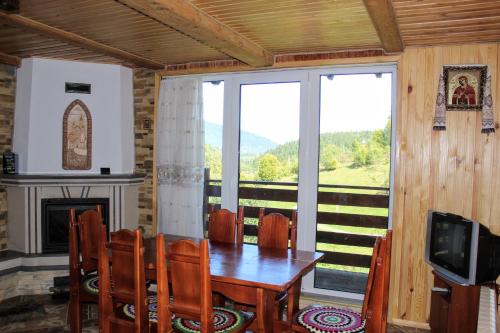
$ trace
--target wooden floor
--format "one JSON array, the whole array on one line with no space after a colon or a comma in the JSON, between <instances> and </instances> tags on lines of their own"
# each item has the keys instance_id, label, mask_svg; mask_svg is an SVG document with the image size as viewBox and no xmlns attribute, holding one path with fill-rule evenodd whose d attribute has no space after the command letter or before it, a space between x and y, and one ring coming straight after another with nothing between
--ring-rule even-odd
<instances>
[{"instance_id":1,"label":"wooden floor","mask_svg":"<svg viewBox=\"0 0 500 333\"><path fill-rule=\"evenodd\" d=\"M5 333L69 333L68 320L67 319L68 311L67 300L53 300L50 295L42 295L40 296L20 296L1 302L0 303L0 332ZM95 305L90 305L84 310L83 333L98 333L97 318L97 310ZM389 325L386 333L428 333L428 331L412 328Z\"/></svg>"}]
</instances>

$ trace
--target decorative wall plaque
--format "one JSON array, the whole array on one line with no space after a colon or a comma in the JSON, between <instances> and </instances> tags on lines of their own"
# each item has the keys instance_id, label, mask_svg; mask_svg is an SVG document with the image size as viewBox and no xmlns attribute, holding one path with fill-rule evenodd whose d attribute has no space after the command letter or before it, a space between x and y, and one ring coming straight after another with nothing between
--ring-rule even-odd
<instances>
[{"instance_id":1,"label":"decorative wall plaque","mask_svg":"<svg viewBox=\"0 0 500 333\"><path fill-rule=\"evenodd\" d=\"M445 98L447 110L474 110L481 111L483 104L483 96L487 70L487 66L481 65L472 65L468 66L443 66L443 77L445 84Z\"/></svg>"},{"instance_id":2,"label":"decorative wall plaque","mask_svg":"<svg viewBox=\"0 0 500 333\"><path fill-rule=\"evenodd\" d=\"M91 115L86 105L81 101L77 99L68 106L64 114L63 121L63 169L70 170L87 170L91 168L92 142L92 122Z\"/></svg>"}]
</instances>

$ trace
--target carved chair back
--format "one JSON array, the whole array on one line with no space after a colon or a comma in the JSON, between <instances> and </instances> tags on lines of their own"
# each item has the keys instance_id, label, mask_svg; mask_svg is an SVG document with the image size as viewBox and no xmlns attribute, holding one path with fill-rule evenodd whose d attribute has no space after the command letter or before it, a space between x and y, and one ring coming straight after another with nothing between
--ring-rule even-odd
<instances>
[{"instance_id":1,"label":"carved chair back","mask_svg":"<svg viewBox=\"0 0 500 333\"><path fill-rule=\"evenodd\" d=\"M99 250L99 267L100 283L99 316L103 329L103 333L115 332L146 332L150 330L148 318L148 308L144 264L144 248L140 230L131 231L123 229L112 233L110 243L101 242ZM125 320L118 304L134 304L135 322ZM106 232L104 224L101 228L101 238L105 239Z\"/></svg>"},{"instance_id":2,"label":"carved chair back","mask_svg":"<svg viewBox=\"0 0 500 333\"><path fill-rule=\"evenodd\" d=\"M158 300L158 328L159 332L163 332L162 330L170 327L171 323L170 318L170 312L172 312L177 316L188 319L192 319L200 322L202 332L213 332L213 318L212 297L208 240L201 240L199 245L190 240L181 240L168 244L168 252L165 254L165 244L164 235L160 234L157 238ZM167 264L168 260L169 266L171 288L173 296L173 302L169 303Z\"/></svg>"},{"instance_id":3,"label":"carved chair back","mask_svg":"<svg viewBox=\"0 0 500 333\"><path fill-rule=\"evenodd\" d=\"M287 217L279 213L272 213L264 215L266 209L262 208L259 211L258 236L258 246L282 249L287 249L290 241L290 248L296 251L297 225L297 215L296 211L293 212L291 220Z\"/></svg>"},{"instance_id":4,"label":"carved chair back","mask_svg":"<svg viewBox=\"0 0 500 333\"><path fill-rule=\"evenodd\" d=\"M213 205L211 205L209 211L208 236L209 239L215 241L229 243L243 243L243 207L239 207L238 214L232 212L226 209L220 209L215 211Z\"/></svg>"},{"instance_id":5,"label":"carved chair back","mask_svg":"<svg viewBox=\"0 0 500 333\"><path fill-rule=\"evenodd\" d=\"M85 272L88 272L97 270L98 250L98 243L100 228L103 222L101 205L97 205L96 210L86 210L78 216L79 248L82 260L81 267Z\"/></svg>"}]
</instances>

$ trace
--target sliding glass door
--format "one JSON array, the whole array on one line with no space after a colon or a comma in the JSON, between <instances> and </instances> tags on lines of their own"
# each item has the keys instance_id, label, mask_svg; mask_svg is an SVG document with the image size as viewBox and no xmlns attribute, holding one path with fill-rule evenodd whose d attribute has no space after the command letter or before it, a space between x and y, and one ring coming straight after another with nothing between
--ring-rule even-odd
<instances>
[{"instance_id":1,"label":"sliding glass door","mask_svg":"<svg viewBox=\"0 0 500 333\"><path fill-rule=\"evenodd\" d=\"M222 184L211 194L219 197L223 207L236 211L239 205L245 206L245 242L256 242L256 225L259 208L265 208L268 212L277 211L290 216L293 210L298 210L298 234L297 245L299 249L325 252L325 261L303 279L303 291L348 297L361 298L366 274L366 258L370 255L374 237L390 226L390 195L391 176L390 171L396 76L395 65L312 69L206 76L207 81L224 81L222 144Z\"/></svg>"}]
</instances>

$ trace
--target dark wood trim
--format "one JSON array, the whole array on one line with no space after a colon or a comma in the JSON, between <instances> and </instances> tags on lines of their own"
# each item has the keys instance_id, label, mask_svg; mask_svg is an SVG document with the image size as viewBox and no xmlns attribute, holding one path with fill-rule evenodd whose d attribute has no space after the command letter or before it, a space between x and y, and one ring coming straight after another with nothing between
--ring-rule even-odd
<instances>
[{"instance_id":1,"label":"dark wood trim","mask_svg":"<svg viewBox=\"0 0 500 333\"><path fill-rule=\"evenodd\" d=\"M344 245L354 246L369 247L373 247L375 242L376 236L356 234L341 233L322 231L317 231L316 236L316 242L319 243L335 244Z\"/></svg>"},{"instance_id":2,"label":"dark wood trim","mask_svg":"<svg viewBox=\"0 0 500 333\"><path fill-rule=\"evenodd\" d=\"M246 199L265 200L269 201L292 202L297 202L297 196L298 198L297 190L276 189L262 188L240 187L238 192L239 196L239 199Z\"/></svg>"},{"instance_id":3,"label":"dark wood trim","mask_svg":"<svg viewBox=\"0 0 500 333\"><path fill-rule=\"evenodd\" d=\"M260 207L244 206L244 212L245 218L259 218L259 213ZM287 218L292 218L293 212L296 210L292 209L288 209L276 208L269 207L271 208L266 208L266 214L271 213L277 213L284 214L282 215L289 217Z\"/></svg>"},{"instance_id":4,"label":"dark wood trim","mask_svg":"<svg viewBox=\"0 0 500 333\"><path fill-rule=\"evenodd\" d=\"M325 204L344 205L351 206L370 207L387 208L389 205L389 195L367 194L344 193L330 192L318 192L318 196L317 200L318 204Z\"/></svg>"},{"instance_id":5,"label":"dark wood trim","mask_svg":"<svg viewBox=\"0 0 500 333\"><path fill-rule=\"evenodd\" d=\"M326 251L322 250L320 251L324 253L324 257L321 263L326 264L332 264L348 266L362 267L366 267L366 268L370 267L371 259L371 255L364 255L348 253L336 252Z\"/></svg>"},{"instance_id":6,"label":"dark wood trim","mask_svg":"<svg viewBox=\"0 0 500 333\"><path fill-rule=\"evenodd\" d=\"M0 63L17 67L20 67L21 63L21 58L15 56L0 52Z\"/></svg>"},{"instance_id":7,"label":"dark wood trim","mask_svg":"<svg viewBox=\"0 0 500 333\"><path fill-rule=\"evenodd\" d=\"M0 21L12 26L18 27L35 33L41 35L89 50L102 54L107 55L126 62L129 62L138 66L155 70L164 69L164 65L160 63L128 52L111 46L106 45L74 33L59 29L31 19L17 14L8 14L0 11Z\"/></svg>"},{"instance_id":8,"label":"dark wood trim","mask_svg":"<svg viewBox=\"0 0 500 333\"><path fill-rule=\"evenodd\" d=\"M372 228L387 229L388 222L388 218L383 216L362 215L341 213L319 212L317 214L317 224L324 224L334 225L351 226Z\"/></svg>"},{"instance_id":9,"label":"dark wood trim","mask_svg":"<svg viewBox=\"0 0 500 333\"><path fill-rule=\"evenodd\" d=\"M275 55L275 60L274 65L270 68L290 68L316 66L334 65L343 64L364 64L390 62L396 62L400 59L398 55L388 55L381 49L369 49L367 50L355 50L305 54L287 54ZM197 74L231 72L242 72L255 70L255 68L237 60L217 60L213 61L197 62L167 65L163 71L157 73L162 76L167 76Z\"/></svg>"}]
</instances>

